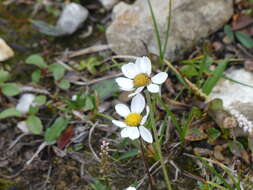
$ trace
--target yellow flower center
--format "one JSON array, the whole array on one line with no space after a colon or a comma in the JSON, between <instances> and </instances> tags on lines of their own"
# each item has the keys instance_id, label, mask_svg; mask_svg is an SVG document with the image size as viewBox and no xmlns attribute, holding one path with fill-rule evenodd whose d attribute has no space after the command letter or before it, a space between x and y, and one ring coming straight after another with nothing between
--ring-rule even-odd
<instances>
[{"instance_id":1,"label":"yellow flower center","mask_svg":"<svg viewBox=\"0 0 253 190\"><path fill-rule=\"evenodd\" d=\"M134 86L137 87L145 86L150 83L150 80L147 74L142 74L144 73L140 74L139 74L135 76L133 80L134 82Z\"/></svg>"},{"instance_id":2,"label":"yellow flower center","mask_svg":"<svg viewBox=\"0 0 253 190\"><path fill-rule=\"evenodd\" d=\"M132 127L137 126L140 124L142 117L140 114L136 113L131 113L125 118L125 122L127 125Z\"/></svg>"}]
</instances>

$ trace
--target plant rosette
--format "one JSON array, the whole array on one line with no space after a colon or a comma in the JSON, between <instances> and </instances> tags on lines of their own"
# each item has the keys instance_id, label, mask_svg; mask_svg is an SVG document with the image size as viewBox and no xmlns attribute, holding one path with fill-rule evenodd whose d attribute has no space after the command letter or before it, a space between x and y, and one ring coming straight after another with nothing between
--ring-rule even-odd
<instances>
[{"instance_id":1,"label":"plant rosette","mask_svg":"<svg viewBox=\"0 0 253 190\"><path fill-rule=\"evenodd\" d=\"M134 96L131 102L130 108L124 104L117 104L115 107L116 112L122 117L124 118L124 121L114 120L112 120L112 123L121 128L122 128L121 135L122 139L127 137L133 140L137 139L141 136L143 140L149 143L153 143L153 138L151 133L148 129L144 127L144 125L147 120L149 112L149 107L145 105L145 101L144 97L140 94L136 94L138 95ZM142 117L142 113L145 107L146 107L146 114Z\"/></svg>"},{"instance_id":2,"label":"plant rosette","mask_svg":"<svg viewBox=\"0 0 253 190\"><path fill-rule=\"evenodd\" d=\"M140 57L136 59L135 63L129 62L131 63L126 64L121 67L122 73L123 73L125 77L120 77L116 79L116 81L119 86L121 90L128 91L134 91L133 93L129 95L131 97L135 95L140 93L146 86L148 90L148 91L152 93L159 93L160 91L160 85L165 82L168 76L169 75L165 72L161 72L157 74L152 77L151 76L152 67L150 59L147 57Z\"/></svg>"}]
</instances>

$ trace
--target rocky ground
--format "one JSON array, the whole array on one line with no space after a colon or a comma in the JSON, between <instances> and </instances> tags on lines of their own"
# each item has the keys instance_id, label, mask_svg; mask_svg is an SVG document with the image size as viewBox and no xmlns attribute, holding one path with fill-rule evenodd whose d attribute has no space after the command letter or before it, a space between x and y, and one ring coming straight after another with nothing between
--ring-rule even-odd
<instances>
[{"instance_id":1,"label":"rocky ground","mask_svg":"<svg viewBox=\"0 0 253 190\"><path fill-rule=\"evenodd\" d=\"M249 0L187 0L175 1L171 5L169 0L150 0L151 4L143 0L130 1L110 0L88 1L60 0L56 1L46 0L39 1L25 0L1 0L0 5L0 190L46 189L51 190L121 190L131 185L144 190L149 189L141 154L139 141L131 141L126 138L121 138L119 128L112 125L111 117L117 117L113 107L119 102L129 103L128 93L120 91L114 79L121 75L120 67L125 63L136 60L136 56L147 56L152 60L154 72L167 71L168 78L163 86L161 96L170 111L160 103L156 103L155 119L161 140L162 150L173 188L181 190L196 189L204 190L221 189L251 190L253 182L252 160L253 138L252 90L253 86L253 2ZM153 144L145 144L145 157L151 170L156 189L166 189L163 176ZM52 129L54 125L59 126L56 132ZM20 104L22 97L27 100ZM33 156L39 148L43 149Z\"/></svg>"}]
</instances>

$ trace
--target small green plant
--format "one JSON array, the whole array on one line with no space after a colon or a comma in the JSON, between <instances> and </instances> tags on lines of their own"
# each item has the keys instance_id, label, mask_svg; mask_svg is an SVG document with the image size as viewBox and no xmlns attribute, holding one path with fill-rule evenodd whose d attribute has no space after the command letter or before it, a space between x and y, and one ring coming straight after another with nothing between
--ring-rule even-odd
<instances>
[{"instance_id":1,"label":"small green plant","mask_svg":"<svg viewBox=\"0 0 253 190\"><path fill-rule=\"evenodd\" d=\"M224 31L228 38L233 42L235 42L237 40L239 42L245 47L249 49L252 49L253 47L253 38L252 38L248 35L239 31L235 32L232 29L229 25L227 25L224 27Z\"/></svg>"},{"instance_id":2,"label":"small green plant","mask_svg":"<svg viewBox=\"0 0 253 190\"><path fill-rule=\"evenodd\" d=\"M11 76L9 72L4 70L0 70L0 93L1 91L4 95L9 96L15 96L19 94L20 93L20 89L17 84L12 82L7 82L10 80Z\"/></svg>"},{"instance_id":3,"label":"small green plant","mask_svg":"<svg viewBox=\"0 0 253 190\"><path fill-rule=\"evenodd\" d=\"M41 78L45 77L46 75L51 73L54 79L55 83L59 88L67 90L70 86L70 82L69 81L64 79L64 76L66 69L63 65L56 63L48 65L45 63L44 58L39 55L35 54L30 56L24 61L28 64L34 65L38 67L38 69L37 69L31 74L32 82L37 83L39 82Z\"/></svg>"}]
</instances>

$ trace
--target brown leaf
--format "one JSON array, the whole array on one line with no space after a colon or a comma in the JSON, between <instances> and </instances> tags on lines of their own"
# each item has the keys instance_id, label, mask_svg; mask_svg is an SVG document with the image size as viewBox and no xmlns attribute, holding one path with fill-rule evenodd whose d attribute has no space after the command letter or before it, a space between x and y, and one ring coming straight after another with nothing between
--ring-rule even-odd
<instances>
[{"instance_id":1,"label":"brown leaf","mask_svg":"<svg viewBox=\"0 0 253 190\"><path fill-rule=\"evenodd\" d=\"M239 31L244 33L250 36L253 36L253 17L249 15L243 14L235 14L233 17L232 27L233 31Z\"/></svg>"},{"instance_id":2,"label":"brown leaf","mask_svg":"<svg viewBox=\"0 0 253 190\"><path fill-rule=\"evenodd\" d=\"M193 129L189 129L185 137L186 140L193 141L199 141L207 138L208 137L206 133L203 132L203 129L195 128L191 128Z\"/></svg>"},{"instance_id":3,"label":"brown leaf","mask_svg":"<svg viewBox=\"0 0 253 190\"><path fill-rule=\"evenodd\" d=\"M74 133L74 126L71 126L67 128L62 134L59 138L57 142L57 145L59 149L63 149L70 141Z\"/></svg>"},{"instance_id":4,"label":"brown leaf","mask_svg":"<svg viewBox=\"0 0 253 190\"><path fill-rule=\"evenodd\" d=\"M241 14L237 14L236 16L234 15L233 17L232 28L235 32L235 30L240 30L244 28L249 26L249 25L253 24L253 17L252 17L249 15Z\"/></svg>"}]
</instances>

